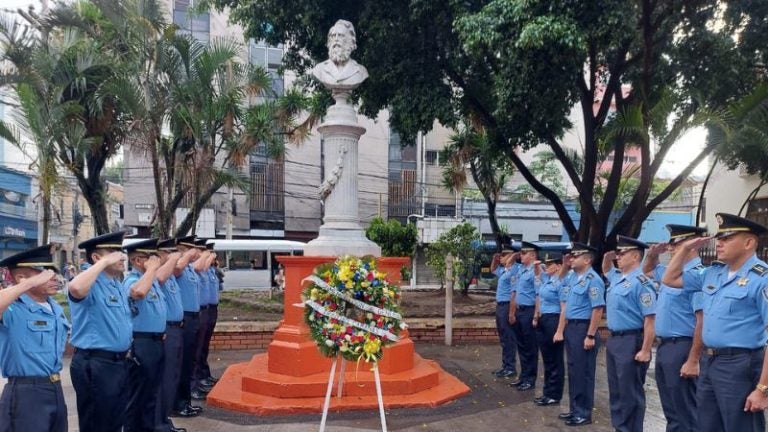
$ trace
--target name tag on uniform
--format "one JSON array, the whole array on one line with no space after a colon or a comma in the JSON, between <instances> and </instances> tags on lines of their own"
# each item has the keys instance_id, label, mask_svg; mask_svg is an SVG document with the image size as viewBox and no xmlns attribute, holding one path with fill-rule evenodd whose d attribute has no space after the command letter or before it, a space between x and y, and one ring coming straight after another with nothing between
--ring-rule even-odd
<instances>
[{"instance_id":1,"label":"name tag on uniform","mask_svg":"<svg viewBox=\"0 0 768 432\"><path fill-rule=\"evenodd\" d=\"M118 303L119 301L118 297L114 295L110 295L108 299L108 302L113 303Z\"/></svg>"},{"instance_id":2,"label":"name tag on uniform","mask_svg":"<svg viewBox=\"0 0 768 432\"><path fill-rule=\"evenodd\" d=\"M43 320L38 320L33 322L33 325L40 327L43 327L48 325L48 322Z\"/></svg>"}]
</instances>

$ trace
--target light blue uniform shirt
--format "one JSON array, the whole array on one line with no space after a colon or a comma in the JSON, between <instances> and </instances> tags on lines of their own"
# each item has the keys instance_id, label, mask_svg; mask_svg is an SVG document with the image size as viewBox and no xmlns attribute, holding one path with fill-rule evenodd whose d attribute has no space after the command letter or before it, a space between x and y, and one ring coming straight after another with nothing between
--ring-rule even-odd
<instances>
[{"instance_id":1,"label":"light blue uniform shirt","mask_svg":"<svg viewBox=\"0 0 768 432\"><path fill-rule=\"evenodd\" d=\"M566 297L566 319L591 319L592 310L597 307L601 307L605 306L605 286L601 277L591 268L580 275L571 270L567 276L568 280L564 282L564 293Z\"/></svg>"},{"instance_id":2,"label":"light blue uniform shirt","mask_svg":"<svg viewBox=\"0 0 768 432\"><path fill-rule=\"evenodd\" d=\"M180 288L181 292L183 308L185 312L199 312L200 308L199 290L198 283L198 277L191 265L187 265L182 272L177 278L177 282Z\"/></svg>"},{"instance_id":3,"label":"light blue uniform shirt","mask_svg":"<svg viewBox=\"0 0 768 432\"><path fill-rule=\"evenodd\" d=\"M730 277L728 266L716 264L696 272L683 272L683 289L687 291L703 291L703 312L704 316L703 333L703 341L706 346L712 348L744 348L755 349L765 346L767 337L765 329L768 324L768 265L754 255Z\"/></svg>"},{"instance_id":4,"label":"light blue uniform shirt","mask_svg":"<svg viewBox=\"0 0 768 432\"><path fill-rule=\"evenodd\" d=\"M132 300L137 311L133 319L133 332L139 332L164 333L166 328L167 312L166 301L158 283L157 279L153 279L151 288L143 299ZM129 294L131 287L144 275L137 269L133 269L124 279L123 284L126 294Z\"/></svg>"},{"instance_id":5,"label":"light blue uniform shirt","mask_svg":"<svg viewBox=\"0 0 768 432\"><path fill-rule=\"evenodd\" d=\"M216 274L216 270L214 267L210 267L208 271L209 283L209 296L208 301L210 305L218 305L219 301L219 288L220 282Z\"/></svg>"},{"instance_id":6,"label":"light blue uniform shirt","mask_svg":"<svg viewBox=\"0 0 768 432\"><path fill-rule=\"evenodd\" d=\"M656 336L664 338L679 337L693 337L696 321L695 312L701 310L703 306L703 293L673 288L660 283L656 307L658 312L655 321L655 330ZM701 259L697 257L684 265L683 271L701 271L704 267L701 263ZM662 279L663 275L666 270L666 266L658 264L654 270L654 279L659 283Z\"/></svg>"},{"instance_id":7,"label":"light blue uniform shirt","mask_svg":"<svg viewBox=\"0 0 768 432\"><path fill-rule=\"evenodd\" d=\"M607 290L607 326L612 331L623 331L643 328L644 316L655 315L656 293L651 280L644 276L641 269L638 268L626 275L615 269L609 272L606 276L610 284Z\"/></svg>"},{"instance_id":8,"label":"light blue uniform shirt","mask_svg":"<svg viewBox=\"0 0 768 432\"><path fill-rule=\"evenodd\" d=\"M542 273L541 278L535 279L536 294L539 298L540 306L539 310L541 314L559 314L561 309L560 306L560 302L563 301L563 287L562 282L557 275L549 276L548 274Z\"/></svg>"},{"instance_id":9,"label":"light blue uniform shirt","mask_svg":"<svg viewBox=\"0 0 768 432\"><path fill-rule=\"evenodd\" d=\"M87 295L83 299L77 300L68 295L72 320L72 334L70 342L74 347L82 349L97 349L118 352L127 351L131 344L133 330L131 313L127 296L119 280L108 277L103 271L98 276Z\"/></svg>"},{"instance_id":10,"label":"light blue uniform shirt","mask_svg":"<svg viewBox=\"0 0 768 432\"><path fill-rule=\"evenodd\" d=\"M62 358L70 325L60 305L51 298L46 299L51 308L51 312L24 293L7 308L0 318L0 370L4 377L44 377L60 372L62 368Z\"/></svg>"},{"instance_id":11,"label":"light blue uniform shirt","mask_svg":"<svg viewBox=\"0 0 768 432\"><path fill-rule=\"evenodd\" d=\"M536 295L534 283L534 276L533 265L526 267L521 266L520 270L518 274L517 283L512 285L512 289L516 294L516 302L518 305L529 306L533 306L535 303L535 295Z\"/></svg>"},{"instance_id":12,"label":"light blue uniform shirt","mask_svg":"<svg viewBox=\"0 0 768 432\"><path fill-rule=\"evenodd\" d=\"M199 294L199 298L200 306L205 306L209 305L209 279L206 270L201 272L195 272L198 280Z\"/></svg>"},{"instance_id":13,"label":"light blue uniform shirt","mask_svg":"<svg viewBox=\"0 0 768 432\"><path fill-rule=\"evenodd\" d=\"M498 266L494 272L498 278L496 294L496 302L509 302L511 297L512 287L512 281L517 273L518 269L518 264L514 264L509 268L505 268L502 266Z\"/></svg>"},{"instance_id":14,"label":"light blue uniform shirt","mask_svg":"<svg viewBox=\"0 0 768 432\"><path fill-rule=\"evenodd\" d=\"M165 283L160 285L160 287L164 295L164 299L166 304L167 315L166 317L167 321L182 321L184 309L182 303L181 290L178 284L175 276L171 275Z\"/></svg>"}]
</instances>

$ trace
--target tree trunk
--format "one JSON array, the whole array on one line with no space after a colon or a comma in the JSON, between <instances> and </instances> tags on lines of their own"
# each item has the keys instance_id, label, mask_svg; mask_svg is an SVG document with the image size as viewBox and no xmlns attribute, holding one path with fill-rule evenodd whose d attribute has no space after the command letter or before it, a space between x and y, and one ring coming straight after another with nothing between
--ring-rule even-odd
<instances>
[{"instance_id":1,"label":"tree trunk","mask_svg":"<svg viewBox=\"0 0 768 432\"><path fill-rule=\"evenodd\" d=\"M45 245L49 243L49 237L51 217L50 190L42 193L41 198L43 209L41 244Z\"/></svg>"},{"instance_id":2,"label":"tree trunk","mask_svg":"<svg viewBox=\"0 0 768 432\"><path fill-rule=\"evenodd\" d=\"M705 195L706 190L711 177L718 161L718 157L715 157L702 185L702 188L698 202L697 208L696 219L695 223L698 224L698 222L702 220L702 213Z\"/></svg>"}]
</instances>

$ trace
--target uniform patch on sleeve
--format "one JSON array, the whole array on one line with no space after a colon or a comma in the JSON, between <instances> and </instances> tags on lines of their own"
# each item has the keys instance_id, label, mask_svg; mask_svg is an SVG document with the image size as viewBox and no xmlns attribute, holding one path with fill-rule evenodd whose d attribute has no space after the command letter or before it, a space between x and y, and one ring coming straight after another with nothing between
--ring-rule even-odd
<instances>
[{"instance_id":1,"label":"uniform patch on sleeve","mask_svg":"<svg viewBox=\"0 0 768 432\"><path fill-rule=\"evenodd\" d=\"M591 287L589 290L589 294L591 299L596 299L598 296L598 291L597 287Z\"/></svg>"},{"instance_id":2,"label":"uniform patch on sleeve","mask_svg":"<svg viewBox=\"0 0 768 432\"><path fill-rule=\"evenodd\" d=\"M652 295L649 293L642 293L640 297L640 301L643 306L647 307L651 305L652 303Z\"/></svg>"}]
</instances>

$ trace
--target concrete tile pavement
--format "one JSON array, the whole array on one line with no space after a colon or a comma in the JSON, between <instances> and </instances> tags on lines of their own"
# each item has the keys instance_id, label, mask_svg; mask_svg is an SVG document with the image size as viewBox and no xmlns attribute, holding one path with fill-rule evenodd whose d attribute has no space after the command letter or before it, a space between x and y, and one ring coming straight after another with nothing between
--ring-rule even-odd
<instances>
[{"instance_id":1,"label":"concrete tile pavement","mask_svg":"<svg viewBox=\"0 0 768 432\"><path fill-rule=\"evenodd\" d=\"M596 405L592 425L580 428L568 428L557 418L557 414L567 410L567 399L560 406L536 407L531 400L540 394L540 381L536 391L519 392L507 385L507 380L495 378L489 373L498 366L500 358L499 345L467 345L451 347L434 344L417 344L416 351L426 358L435 359L449 372L455 375L472 388L471 394L449 404L431 409L410 409L388 410L387 415L388 430L402 431L459 431L468 432L493 430L500 427L518 431L552 431L579 430L605 432L611 431L608 409L608 396L604 349L601 349L597 374ZM268 432L292 432L317 430L320 422L320 414L276 417L262 417L225 411L207 406L205 412L200 417L189 419L174 419L177 426L184 427L190 431L223 432L259 431ZM329 413L327 431L352 431L381 430L378 413L373 411L360 412ZM649 432L664 431L665 423L659 402L651 365L646 385L647 407L644 431ZM217 376L229 364L248 361L255 352L241 351L219 351L210 353L209 361ZM75 397L69 376L69 360L67 358L63 374L63 384L69 412L69 430L78 432ZM6 383L0 380L0 389Z\"/></svg>"}]
</instances>

